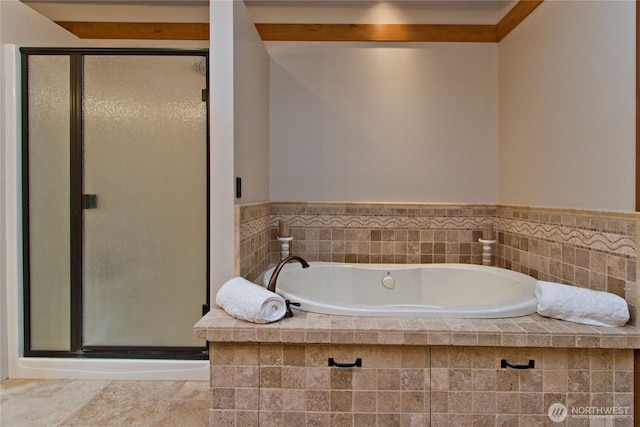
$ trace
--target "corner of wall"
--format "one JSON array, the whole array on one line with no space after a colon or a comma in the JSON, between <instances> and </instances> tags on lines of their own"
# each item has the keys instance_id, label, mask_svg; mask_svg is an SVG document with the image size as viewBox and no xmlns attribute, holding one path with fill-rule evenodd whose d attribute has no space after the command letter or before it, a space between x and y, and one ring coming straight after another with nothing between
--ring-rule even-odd
<instances>
[{"instance_id":1,"label":"corner of wall","mask_svg":"<svg viewBox=\"0 0 640 427\"><path fill-rule=\"evenodd\" d=\"M270 171L269 146L269 89L270 83L269 56L244 3L234 1L234 25L233 30L234 60L234 166L235 176L242 178L242 197L236 199L236 204L242 204L262 202L269 199L269 175Z\"/></svg>"},{"instance_id":2,"label":"corner of wall","mask_svg":"<svg viewBox=\"0 0 640 427\"><path fill-rule=\"evenodd\" d=\"M211 131L210 150L210 249L210 293L213 298L221 285L234 276L235 263L234 258L235 251L234 220L234 193L233 189L234 165L234 43L233 35L234 27L233 9L235 1L218 1L210 0L210 127Z\"/></svg>"}]
</instances>

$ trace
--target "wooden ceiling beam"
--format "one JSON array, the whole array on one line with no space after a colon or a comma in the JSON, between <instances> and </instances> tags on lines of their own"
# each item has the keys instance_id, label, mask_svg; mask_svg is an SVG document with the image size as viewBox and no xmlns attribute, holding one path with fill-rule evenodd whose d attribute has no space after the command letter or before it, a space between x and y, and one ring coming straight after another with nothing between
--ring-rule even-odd
<instances>
[{"instance_id":1,"label":"wooden ceiling beam","mask_svg":"<svg viewBox=\"0 0 640 427\"><path fill-rule=\"evenodd\" d=\"M500 41L541 4L543 0L520 0L497 25L453 25L431 24L281 24L259 23L255 25L263 41L332 41L355 42L470 42L493 43ZM110 22L56 21L56 23L80 38L87 39L133 39L156 40L209 40L209 23L186 23Z\"/></svg>"},{"instance_id":2,"label":"wooden ceiling beam","mask_svg":"<svg viewBox=\"0 0 640 427\"><path fill-rule=\"evenodd\" d=\"M56 21L56 23L75 35L80 38L85 39L133 39L156 40L209 40L209 23L171 23L125 22L101 22L67 21Z\"/></svg>"},{"instance_id":3,"label":"wooden ceiling beam","mask_svg":"<svg viewBox=\"0 0 640 427\"><path fill-rule=\"evenodd\" d=\"M352 42L496 42L496 31L494 25L440 25L418 24L265 24L257 23L256 27L263 41L329 41Z\"/></svg>"},{"instance_id":4,"label":"wooden ceiling beam","mask_svg":"<svg viewBox=\"0 0 640 427\"><path fill-rule=\"evenodd\" d=\"M501 41L505 37L515 28L534 10L544 1L542 0L521 0L514 6L496 26L497 42Z\"/></svg>"},{"instance_id":5,"label":"wooden ceiling beam","mask_svg":"<svg viewBox=\"0 0 640 427\"><path fill-rule=\"evenodd\" d=\"M428 24L276 24L256 23L256 27L263 41L336 41L355 42L360 41L391 42L499 42L545 0L520 0L505 16L497 25L450 25Z\"/></svg>"}]
</instances>

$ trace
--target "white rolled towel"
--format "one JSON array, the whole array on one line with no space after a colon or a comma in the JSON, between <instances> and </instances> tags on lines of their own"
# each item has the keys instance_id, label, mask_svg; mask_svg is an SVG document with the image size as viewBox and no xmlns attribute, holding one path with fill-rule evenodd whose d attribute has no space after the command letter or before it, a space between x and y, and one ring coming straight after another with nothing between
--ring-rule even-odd
<instances>
[{"instance_id":1,"label":"white rolled towel","mask_svg":"<svg viewBox=\"0 0 640 427\"><path fill-rule=\"evenodd\" d=\"M615 294L551 282L538 281L536 287L535 294L538 300L537 311L540 315L573 322L596 326L604 326L611 327L624 325L629 319L629 313L628 306L625 300Z\"/></svg>"},{"instance_id":2,"label":"white rolled towel","mask_svg":"<svg viewBox=\"0 0 640 427\"><path fill-rule=\"evenodd\" d=\"M216 294L216 303L229 314L235 317L255 323L267 323L277 321L284 317L286 310L286 302L281 296L258 285L248 281L241 277L237 277L225 283Z\"/></svg>"}]
</instances>

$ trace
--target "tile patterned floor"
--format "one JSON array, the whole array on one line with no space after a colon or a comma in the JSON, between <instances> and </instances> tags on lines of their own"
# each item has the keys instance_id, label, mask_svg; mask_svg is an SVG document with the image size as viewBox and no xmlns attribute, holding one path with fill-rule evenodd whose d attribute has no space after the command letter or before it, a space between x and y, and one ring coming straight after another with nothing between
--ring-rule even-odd
<instances>
[{"instance_id":1,"label":"tile patterned floor","mask_svg":"<svg viewBox=\"0 0 640 427\"><path fill-rule=\"evenodd\" d=\"M210 407L210 390L208 381L144 381L98 380L34 379L9 379L0 385L0 426L5 427L57 426L100 427L106 426L185 427L208 426L208 411Z\"/></svg>"}]
</instances>

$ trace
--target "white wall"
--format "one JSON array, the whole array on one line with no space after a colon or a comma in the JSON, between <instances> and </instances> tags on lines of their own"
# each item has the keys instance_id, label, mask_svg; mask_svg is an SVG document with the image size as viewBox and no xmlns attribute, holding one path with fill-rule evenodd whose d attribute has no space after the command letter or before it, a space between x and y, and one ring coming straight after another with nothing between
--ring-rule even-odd
<instances>
[{"instance_id":1,"label":"white wall","mask_svg":"<svg viewBox=\"0 0 640 427\"><path fill-rule=\"evenodd\" d=\"M19 75L19 55L16 47L37 46L46 47L63 46L67 47L82 46L83 42L50 21L16 0L1 0L0 5L0 67L2 78L0 82L0 140L0 239L0 380L8 377L22 351L21 318L22 297L21 280L21 249L20 220L21 200L19 175L20 148L19 104L20 88L18 83Z\"/></svg>"},{"instance_id":2,"label":"white wall","mask_svg":"<svg viewBox=\"0 0 640 427\"><path fill-rule=\"evenodd\" d=\"M498 46L493 44L423 43L404 44L366 43L266 43L271 59L271 201L419 202L497 203L497 124Z\"/></svg>"},{"instance_id":3,"label":"white wall","mask_svg":"<svg viewBox=\"0 0 640 427\"><path fill-rule=\"evenodd\" d=\"M236 204L243 204L269 201L269 56L243 2L239 2L234 9L234 111L235 133L234 144L235 176L242 178L242 197L236 200Z\"/></svg>"},{"instance_id":4,"label":"white wall","mask_svg":"<svg viewBox=\"0 0 640 427\"><path fill-rule=\"evenodd\" d=\"M210 274L211 304L215 304L215 295L219 287L228 280L235 276L235 261L234 206L234 73L234 7L238 7L233 0L215 1L211 0L210 5L210 104L210 262Z\"/></svg>"},{"instance_id":5,"label":"white wall","mask_svg":"<svg viewBox=\"0 0 640 427\"><path fill-rule=\"evenodd\" d=\"M499 203L554 207L634 211L635 174L635 1L546 1L499 44L500 76Z\"/></svg>"},{"instance_id":6,"label":"white wall","mask_svg":"<svg viewBox=\"0 0 640 427\"><path fill-rule=\"evenodd\" d=\"M9 376L8 361L8 354L7 305L7 292L6 288L7 276L1 272L6 272L7 268L6 247L5 237L0 237L0 382L4 381ZM5 196L5 182L4 178L5 166L4 161L6 156L5 151L5 142L4 131L0 135L0 236L6 236L5 211L6 207ZM5 102L6 98L5 93L5 80L3 77L0 81L0 129L5 129ZM4 53L5 47L2 43L1 27L0 29L0 69L3 75L6 75ZM0 25L2 22L2 8L0 4Z\"/></svg>"}]
</instances>

